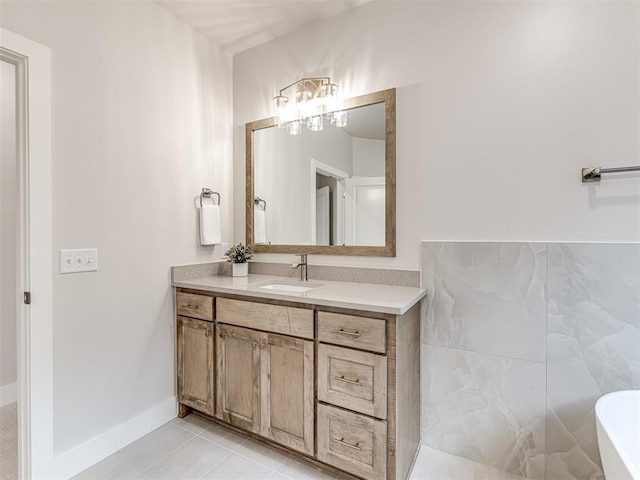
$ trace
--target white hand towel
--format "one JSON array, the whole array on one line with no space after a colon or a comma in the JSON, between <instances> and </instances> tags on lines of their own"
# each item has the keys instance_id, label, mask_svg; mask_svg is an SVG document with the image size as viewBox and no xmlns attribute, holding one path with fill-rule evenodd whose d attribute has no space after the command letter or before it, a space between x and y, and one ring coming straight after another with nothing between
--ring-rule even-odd
<instances>
[{"instance_id":1,"label":"white hand towel","mask_svg":"<svg viewBox=\"0 0 640 480\"><path fill-rule=\"evenodd\" d=\"M221 232L220 209L218 205L203 205L200 209L200 239L201 245L207 245L220 244L222 243L221 236Z\"/></svg>"},{"instance_id":2,"label":"white hand towel","mask_svg":"<svg viewBox=\"0 0 640 480\"><path fill-rule=\"evenodd\" d=\"M254 243L258 244L262 244L267 243L266 234L266 212L259 208L254 208Z\"/></svg>"}]
</instances>

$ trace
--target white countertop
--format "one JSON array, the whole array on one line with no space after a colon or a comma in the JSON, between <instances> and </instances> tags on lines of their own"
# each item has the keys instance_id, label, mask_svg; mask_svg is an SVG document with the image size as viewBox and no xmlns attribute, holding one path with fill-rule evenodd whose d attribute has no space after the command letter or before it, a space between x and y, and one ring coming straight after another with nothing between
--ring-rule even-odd
<instances>
[{"instance_id":1,"label":"white countertop","mask_svg":"<svg viewBox=\"0 0 640 480\"><path fill-rule=\"evenodd\" d=\"M400 315L405 313L426 295L426 290L421 288L328 281L317 281L311 280L306 284L290 278L250 274L248 277L212 276L172 282L172 286L221 293L241 295L249 297L261 298L359 310ZM305 292L294 292L259 288L270 283L305 286L318 286Z\"/></svg>"}]
</instances>

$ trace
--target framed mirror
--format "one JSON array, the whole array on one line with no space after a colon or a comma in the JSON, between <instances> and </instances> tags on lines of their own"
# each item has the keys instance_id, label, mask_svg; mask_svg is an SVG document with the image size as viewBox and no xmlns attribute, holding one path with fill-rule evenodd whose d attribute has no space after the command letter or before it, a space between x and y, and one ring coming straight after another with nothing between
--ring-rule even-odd
<instances>
[{"instance_id":1,"label":"framed mirror","mask_svg":"<svg viewBox=\"0 0 640 480\"><path fill-rule=\"evenodd\" d=\"M289 128L278 128L275 116L246 124L246 241L256 253L276 253L381 256L395 257L396 243L396 136L395 88L344 100L323 115L325 119L320 131L304 128L292 135Z\"/></svg>"}]
</instances>

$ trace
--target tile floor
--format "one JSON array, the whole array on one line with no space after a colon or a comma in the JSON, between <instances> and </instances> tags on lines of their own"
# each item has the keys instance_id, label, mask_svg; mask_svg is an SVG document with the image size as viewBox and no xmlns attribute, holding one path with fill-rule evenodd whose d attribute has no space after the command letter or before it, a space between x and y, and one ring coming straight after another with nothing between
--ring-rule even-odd
<instances>
[{"instance_id":1,"label":"tile floor","mask_svg":"<svg viewBox=\"0 0 640 480\"><path fill-rule=\"evenodd\" d=\"M422 445L413 469L410 480L527 480L519 476L457 456L456 456Z\"/></svg>"},{"instance_id":2,"label":"tile floor","mask_svg":"<svg viewBox=\"0 0 640 480\"><path fill-rule=\"evenodd\" d=\"M220 426L201 417L192 414L182 419L175 419L74 477L78 480L162 480L194 479L221 480L333 480L337 478L335 474L320 469L242 435Z\"/></svg>"},{"instance_id":3,"label":"tile floor","mask_svg":"<svg viewBox=\"0 0 640 480\"><path fill-rule=\"evenodd\" d=\"M79 480L203 479L220 480L331 480L344 478L313 466L240 434L227 429L196 415L190 415L182 419L175 419L74 477ZM523 478L424 446L422 446L411 476L411 480L523 480Z\"/></svg>"},{"instance_id":4,"label":"tile floor","mask_svg":"<svg viewBox=\"0 0 640 480\"><path fill-rule=\"evenodd\" d=\"M0 480L17 480L18 476L18 459L17 455L18 451L17 436L17 404L16 402L0 407Z\"/></svg>"}]
</instances>

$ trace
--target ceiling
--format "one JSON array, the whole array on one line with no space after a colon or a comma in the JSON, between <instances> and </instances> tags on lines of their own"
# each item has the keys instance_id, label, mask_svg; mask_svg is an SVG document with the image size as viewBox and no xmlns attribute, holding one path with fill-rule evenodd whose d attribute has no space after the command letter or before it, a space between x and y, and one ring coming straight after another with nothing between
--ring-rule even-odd
<instances>
[{"instance_id":1,"label":"ceiling","mask_svg":"<svg viewBox=\"0 0 640 480\"><path fill-rule=\"evenodd\" d=\"M236 54L292 32L319 20L333 16L364 3L369 0L200 0L154 0L181 20L223 47L232 54Z\"/></svg>"}]
</instances>

